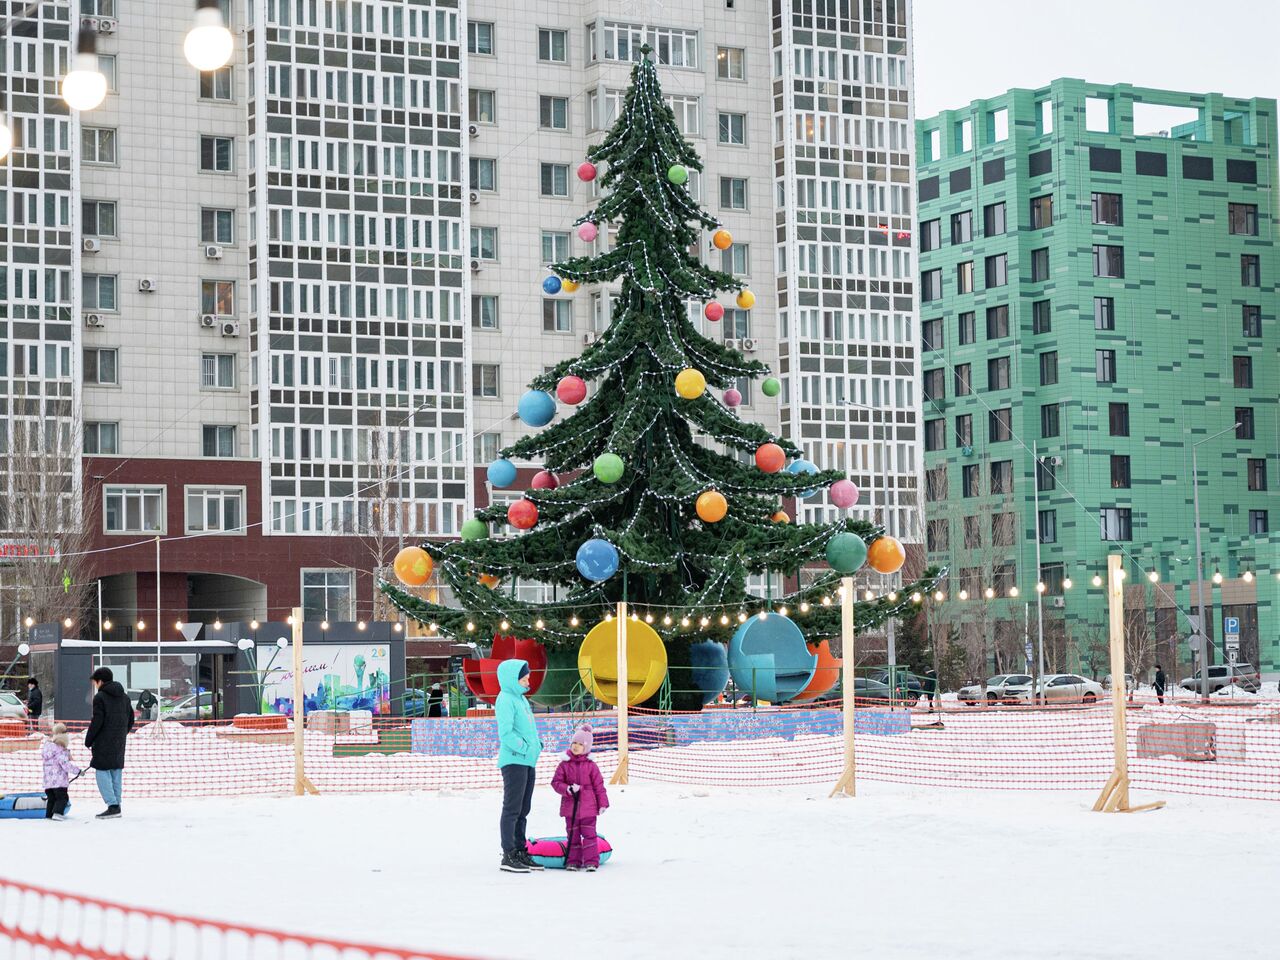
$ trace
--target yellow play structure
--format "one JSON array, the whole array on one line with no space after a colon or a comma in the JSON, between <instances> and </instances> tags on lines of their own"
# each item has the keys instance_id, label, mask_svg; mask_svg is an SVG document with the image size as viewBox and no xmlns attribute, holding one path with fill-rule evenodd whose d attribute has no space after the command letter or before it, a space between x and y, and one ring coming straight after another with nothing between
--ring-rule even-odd
<instances>
[{"instance_id":1,"label":"yellow play structure","mask_svg":"<svg viewBox=\"0 0 1280 960\"><path fill-rule=\"evenodd\" d=\"M658 692L666 675L668 663L665 646L657 632L650 625L638 620L628 620L626 624L627 702L631 705L642 703ZM588 632L579 650L578 667L582 682L599 701L617 706L619 683L617 621L610 620L599 623Z\"/></svg>"}]
</instances>

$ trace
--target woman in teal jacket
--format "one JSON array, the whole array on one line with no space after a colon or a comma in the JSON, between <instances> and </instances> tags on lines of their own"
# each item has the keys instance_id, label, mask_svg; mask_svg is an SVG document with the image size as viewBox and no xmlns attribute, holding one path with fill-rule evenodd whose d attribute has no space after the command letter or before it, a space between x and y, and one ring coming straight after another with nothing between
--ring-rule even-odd
<instances>
[{"instance_id":1,"label":"woman in teal jacket","mask_svg":"<svg viewBox=\"0 0 1280 960\"><path fill-rule=\"evenodd\" d=\"M501 867L502 871L523 873L541 869L527 853L526 827L536 780L536 764L542 748L531 707L526 698L529 685L529 666L525 660L512 659L502 661L497 668L500 690L495 707L499 739L498 766L502 774L504 791L500 827L503 856Z\"/></svg>"}]
</instances>

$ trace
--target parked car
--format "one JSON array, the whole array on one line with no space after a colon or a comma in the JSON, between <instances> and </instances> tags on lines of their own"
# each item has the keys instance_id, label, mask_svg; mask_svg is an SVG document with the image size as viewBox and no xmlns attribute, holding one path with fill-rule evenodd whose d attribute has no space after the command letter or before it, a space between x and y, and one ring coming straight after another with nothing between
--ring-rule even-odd
<instances>
[{"instance_id":1,"label":"parked car","mask_svg":"<svg viewBox=\"0 0 1280 960\"><path fill-rule=\"evenodd\" d=\"M897 693L895 698L911 703L917 702L922 697L924 681L917 675L908 670L902 669L894 671L883 669L871 674L870 679L888 688L891 681L891 673L896 681Z\"/></svg>"},{"instance_id":2,"label":"parked car","mask_svg":"<svg viewBox=\"0 0 1280 960\"><path fill-rule=\"evenodd\" d=\"M1092 704L1105 695L1102 685L1095 681L1073 674L1051 674L1043 677L1036 688L1038 697L1048 703L1074 702ZM1031 699L1029 691L1025 699Z\"/></svg>"},{"instance_id":3,"label":"parked car","mask_svg":"<svg viewBox=\"0 0 1280 960\"><path fill-rule=\"evenodd\" d=\"M891 690L887 683L864 677L855 677L854 684L854 692L855 700L882 700L887 701L891 699Z\"/></svg>"},{"instance_id":4,"label":"parked car","mask_svg":"<svg viewBox=\"0 0 1280 960\"><path fill-rule=\"evenodd\" d=\"M205 692L197 694L191 694L162 704L161 715L163 719L180 721L187 720L205 720L212 719L214 701L212 692Z\"/></svg>"},{"instance_id":5,"label":"parked car","mask_svg":"<svg viewBox=\"0 0 1280 960\"><path fill-rule=\"evenodd\" d=\"M28 713L25 703L14 693L7 691L0 691L0 719L15 719L24 720L28 719Z\"/></svg>"},{"instance_id":6,"label":"parked car","mask_svg":"<svg viewBox=\"0 0 1280 960\"><path fill-rule=\"evenodd\" d=\"M1136 690L1137 684L1135 677L1131 674L1126 673L1124 676L1126 693ZM1102 685L1104 689L1109 692L1112 686L1112 675L1108 674L1103 678Z\"/></svg>"},{"instance_id":7,"label":"parked car","mask_svg":"<svg viewBox=\"0 0 1280 960\"><path fill-rule=\"evenodd\" d=\"M971 707L982 701L993 703L1013 701L1019 699L1020 695L1029 693L1033 678L1025 674L1009 674L990 677L985 682L963 686L958 693L958 699Z\"/></svg>"},{"instance_id":8,"label":"parked car","mask_svg":"<svg viewBox=\"0 0 1280 960\"><path fill-rule=\"evenodd\" d=\"M1213 693L1233 683L1246 691L1257 693L1260 687L1260 676L1256 668L1251 663L1239 663L1234 664L1210 665L1209 670L1209 691ZM1185 678L1178 684L1184 689L1198 693L1202 691L1201 672L1197 671L1193 676Z\"/></svg>"}]
</instances>

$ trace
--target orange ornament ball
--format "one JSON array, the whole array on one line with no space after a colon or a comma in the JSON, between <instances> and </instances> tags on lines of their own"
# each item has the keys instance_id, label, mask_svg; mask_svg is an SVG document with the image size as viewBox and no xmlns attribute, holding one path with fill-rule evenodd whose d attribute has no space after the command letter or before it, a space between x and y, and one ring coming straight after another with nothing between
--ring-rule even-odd
<instances>
[{"instance_id":1,"label":"orange ornament ball","mask_svg":"<svg viewBox=\"0 0 1280 960\"><path fill-rule=\"evenodd\" d=\"M772 515L771 520L775 523L788 524L792 521L790 517L784 510L779 510Z\"/></svg>"},{"instance_id":2,"label":"orange ornament ball","mask_svg":"<svg viewBox=\"0 0 1280 960\"><path fill-rule=\"evenodd\" d=\"M906 556L904 547L897 539L889 536L883 536L872 543L868 549L867 562L873 569L882 574L892 574L901 569L905 562Z\"/></svg>"},{"instance_id":3,"label":"orange ornament ball","mask_svg":"<svg viewBox=\"0 0 1280 960\"><path fill-rule=\"evenodd\" d=\"M420 547L412 546L403 548L396 556L392 566L397 577L403 584L413 587L421 586L427 582L433 572L433 561L429 554Z\"/></svg>"},{"instance_id":4,"label":"orange ornament ball","mask_svg":"<svg viewBox=\"0 0 1280 960\"><path fill-rule=\"evenodd\" d=\"M782 448L777 444L769 442L761 445L755 453L755 461L758 468L764 473L778 473L785 465L786 455Z\"/></svg>"},{"instance_id":5,"label":"orange ornament ball","mask_svg":"<svg viewBox=\"0 0 1280 960\"><path fill-rule=\"evenodd\" d=\"M717 523L727 515L728 505L726 498L716 490L709 490L702 493L696 501L696 511L699 518L703 521L709 523Z\"/></svg>"},{"instance_id":6,"label":"orange ornament ball","mask_svg":"<svg viewBox=\"0 0 1280 960\"><path fill-rule=\"evenodd\" d=\"M495 575L486 573L479 575L478 580L480 584L490 589L494 589L501 583L501 578Z\"/></svg>"},{"instance_id":7,"label":"orange ornament ball","mask_svg":"<svg viewBox=\"0 0 1280 960\"><path fill-rule=\"evenodd\" d=\"M712 243L715 248L721 250L725 250L732 246L733 241L732 234L727 230L722 228L716 230L712 236Z\"/></svg>"}]
</instances>

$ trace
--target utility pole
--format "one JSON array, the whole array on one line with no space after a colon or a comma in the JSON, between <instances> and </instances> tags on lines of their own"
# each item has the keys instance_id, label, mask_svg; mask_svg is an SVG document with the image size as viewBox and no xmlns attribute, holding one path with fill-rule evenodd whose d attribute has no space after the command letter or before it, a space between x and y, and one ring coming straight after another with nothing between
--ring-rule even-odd
<instances>
[{"instance_id":1,"label":"utility pole","mask_svg":"<svg viewBox=\"0 0 1280 960\"><path fill-rule=\"evenodd\" d=\"M1043 605L1044 583L1042 579L1040 514L1039 508L1038 485L1041 459L1038 453L1038 445L1033 444L1033 489L1035 520L1035 534L1036 592L1037 598L1037 636L1038 652L1035 690L1039 690L1045 674L1043 624Z\"/></svg>"},{"instance_id":2,"label":"utility pole","mask_svg":"<svg viewBox=\"0 0 1280 960\"><path fill-rule=\"evenodd\" d=\"M1234 430L1241 425L1237 422L1231 426L1192 444L1192 472L1194 523L1195 528L1197 613L1195 628L1196 645L1199 652L1200 662L1202 701L1207 704L1210 696L1209 675L1209 640L1204 628L1205 621L1204 592L1201 534L1198 494L1198 474L1197 451L1198 446ZM1113 676L1113 686L1116 681Z\"/></svg>"}]
</instances>

